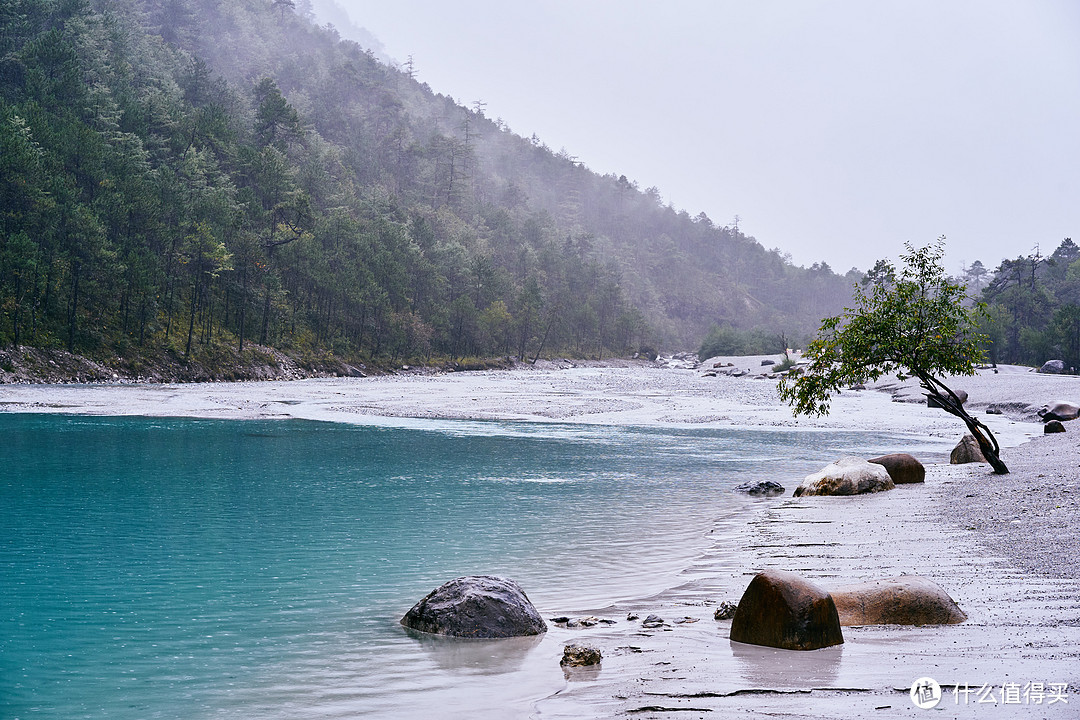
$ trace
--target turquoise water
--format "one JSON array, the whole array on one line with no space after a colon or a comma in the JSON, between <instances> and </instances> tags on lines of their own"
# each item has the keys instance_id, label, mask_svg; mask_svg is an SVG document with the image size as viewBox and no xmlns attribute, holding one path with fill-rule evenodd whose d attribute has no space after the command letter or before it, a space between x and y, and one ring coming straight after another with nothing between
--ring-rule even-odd
<instances>
[{"instance_id":1,"label":"turquoise water","mask_svg":"<svg viewBox=\"0 0 1080 720\"><path fill-rule=\"evenodd\" d=\"M548 692L561 678L533 673L510 679L531 646L455 646L409 636L396 622L411 605L435 586L461 574L490 573L514 577L547 616L650 595L676 583L678 574L706 545L705 535L718 519L745 512L752 501L729 491L747 479L795 480L841 454L913 449L913 440L859 433L656 429L489 422L417 422L414 427L369 427L297 421L225 421L0 414L0 718L298 718L450 716L454 707L467 714L478 693L502 692L517 696Z\"/></svg>"}]
</instances>

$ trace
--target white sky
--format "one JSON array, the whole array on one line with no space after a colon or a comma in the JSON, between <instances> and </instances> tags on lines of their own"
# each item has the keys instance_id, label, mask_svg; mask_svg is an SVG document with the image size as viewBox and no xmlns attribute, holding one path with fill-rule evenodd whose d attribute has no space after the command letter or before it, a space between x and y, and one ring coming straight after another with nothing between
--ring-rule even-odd
<instances>
[{"instance_id":1,"label":"white sky","mask_svg":"<svg viewBox=\"0 0 1080 720\"><path fill-rule=\"evenodd\" d=\"M336 0L400 62L412 55L418 79L466 104L483 99L488 117L501 117L518 135L536 134L555 151L564 148L596 172L624 174L644 188L656 185L666 200L694 215L703 210L720 226L740 217L740 230L806 264L825 259L839 273L900 253L906 240L922 246L946 234L950 273L978 258L990 267L1040 246L1048 254L1067 235L1080 242L1080 2L1071 0L568 0Z\"/></svg>"}]
</instances>

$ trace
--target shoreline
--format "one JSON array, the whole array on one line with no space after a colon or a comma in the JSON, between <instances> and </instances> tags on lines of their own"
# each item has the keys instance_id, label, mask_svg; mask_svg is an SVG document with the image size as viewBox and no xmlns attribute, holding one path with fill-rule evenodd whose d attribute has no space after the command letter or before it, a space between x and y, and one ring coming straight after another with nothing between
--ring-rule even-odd
<instances>
[{"instance_id":1,"label":"shoreline","mask_svg":"<svg viewBox=\"0 0 1080 720\"><path fill-rule=\"evenodd\" d=\"M1080 487L1075 486L1080 450L1069 434L1031 438L1036 426L1024 421L1039 406L1080 385L1076 379L1007 371L956 380L956 388L969 390L972 408L1007 402L1011 416L982 416L1000 437L1011 475L994 476L986 465L928 464L927 483L855 498L793 498L789 495L755 502L752 516L730 529L736 548L707 546L682 583L657 595L649 608L616 604L594 612L620 620L612 629L569 630L552 628L543 642L529 652L529 661L557 667L563 642L588 639L601 647L605 660L597 673L568 672L565 688L534 703L533 712L545 717L688 717L686 710L779 712L786 717L854 717L888 706L887 716L922 716L899 689L925 674L944 682L1001 683L1010 677L1069 683L1071 705L1080 705L1080 549ZM960 421L911 400L912 387L887 383L836 397L830 417L795 422L776 399L774 381L705 377L698 371L635 367L525 368L507 371L196 385L0 385L0 411L245 419L301 419L370 424L426 425L450 419L698 428L744 426L784 429L836 428L956 441L964 430ZM827 586L912 572L924 575L943 586L969 614L968 623L942 628L845 628L846 644L837 649L792 654L728 642L729 621L712 620L712 608L722 600L737 602L754 572L767 567L794 571ZM630 610L693 619L652 632L624 620ZM1069 717L1058 707L1027 708L1050 717ZM972 717L987 714L984 706L971 710Z\"/></svg>"}]
</instances>

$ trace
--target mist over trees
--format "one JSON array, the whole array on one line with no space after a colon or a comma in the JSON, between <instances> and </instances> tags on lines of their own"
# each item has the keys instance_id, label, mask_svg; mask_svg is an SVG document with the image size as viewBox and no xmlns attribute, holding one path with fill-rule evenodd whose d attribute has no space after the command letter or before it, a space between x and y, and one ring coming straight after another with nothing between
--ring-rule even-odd
<instances>
[{"instance_id":1,"label":"mist over trees","mask_svg":"<svg viewBox=\"0 0 1080 720\"><path fill-rule=\"evenodd\" d=\"M855 272L841 277L824 263L801 269L738 230L664 204L656 187L643 190L624 176L597 175L565 151L554 152L538 138L519 137L477 99L461 103L418 82L412 66L391 67L329 27L316 26L307 0L12 0L0 5L0 343L65 347L94 357L171 351L182 358L258 344L299 352L388 359L565 353L596 357L654 347L695 347L711 328L804 336L847 301Z\"/></svg>"}]
</instances>

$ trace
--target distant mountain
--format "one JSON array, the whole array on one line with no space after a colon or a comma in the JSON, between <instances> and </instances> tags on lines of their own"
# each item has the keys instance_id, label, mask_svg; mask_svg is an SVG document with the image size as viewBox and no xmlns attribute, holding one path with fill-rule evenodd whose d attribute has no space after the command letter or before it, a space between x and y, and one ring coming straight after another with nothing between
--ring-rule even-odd
<instances>
[{"instance_id":1,"label":"distant mountain","mask_svg":"<svg viewBox=\"0 0 1080 720\"><path fill-rule=\"evenodd\" d=\"M332 0L11 0L0 7L0 344L59 345L94 356L123 356L168 351L180 357L238 351L252 340L294 353L390 359L567 353L593 357L652 348L696 347L711 326L799 338L848 299L853 275L839 276L824 264L802 269L733 228L663 205L657 189L642 190L622 176L598 175L564 152L554 153L538 138L521 138L480 107L465 107L379 59L376 49L342 38L356 32L319 24L335 10Z\"/></svg>"}]
</instances>

